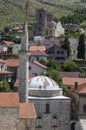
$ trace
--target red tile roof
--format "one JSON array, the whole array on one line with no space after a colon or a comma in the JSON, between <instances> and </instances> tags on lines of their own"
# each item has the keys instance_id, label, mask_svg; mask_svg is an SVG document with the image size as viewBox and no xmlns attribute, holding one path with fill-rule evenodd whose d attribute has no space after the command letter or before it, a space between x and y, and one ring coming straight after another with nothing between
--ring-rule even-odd
<instances>
[{"instance_id":1,"label":"red tile roof","mask_svg":"<svg viewBox=\"0 0 86 130\"><path fill-rule=\"evenodd\" d=\"M19 59L8 59L6 60L5 61L5 65L8 67L15 67L19 66Z\"/></svg>"},{"instance_id":2,"label":"red tile roof","mask_svg":"<svg viewBox=\"0 0 86 130\"><path fill-rule=\"evenodd\" d=\"M1 64L2 63L4 63L6 62L2 59L0 59Z\"/></svg>"},{"instance_id":3,"label":"red tile roof","mask_svg":"<svg viewBox=\"0 0 86 130\"><path fill-rule=\"evenodd\" d=\"M78 87L74 92L78 93L79 94L86 94L86 82L80 85L78 85Z\"/></svg>"},{"instance_id":4,"label":"red tile roof","mask_svg":"<svg viewBox=\"0 0 86 130\"><path fill-rule=\"evenodd\" d=\"M34 107L35 106L31 103L25 104L27 103L20 103L20 107L19 112L20 118L36 118L36 113Z\"/></svg>"},{"instance_id":5,"label":"red tile roof","mask_svg":"<svg viewBox=\"0 0 86 130\"><path fill-rule=\"evenodd\" d=\"M0 74L12 74L12 72L4 70L2 70L1 72L0 70Z\"/></svg>"},{"instance_id":6,"label":"red tile roof","mask_svg":"<svg viewBox=\"0 0 86 130\"><path fill-rule=\"evenodd\" d=\"M30 46L29 49L29 51L43 51L41 52L45 51L45 46Z\"/></svg>"},{"instance_id":7,"label":"red tile roof","mask_svg":"<svg viewBox=\"0 0 86 130\"><path fill-rule=\"evenodd\" d=\"M0 44L4 44L9 45L16 44L14 42L10 41L6 41L2 40L4 41L0 42Z\"/></svg>"},{"instance_id":8,"label":"red tile roof","mask_svg":"<svg viewBox=\"0 0 86 130\"><path fill-rule=\"evenodd\" d=\"M48 67L42 64L37 61L33 61L33 63L34 63L42 68L47 69Z\"/></svg>"},{"instance_id":9,"label":"red tile roof","mask_svg":"<svg viewBox=\"0 0 86 130\"><path fill-rule=\"evenodd\" d=\"M80 72L60 72L60 75L63 77L73 77L78 78L80 76Z\"/></svg>"},{"instance_id":10,"label":"red tile roof","mask_svg":"<svg viewBox=\"0 0 86 130\"><path fill-rule=\"evenodd\" d=\"M73 78L63 77L62 80L63 84L66 85L70 86L74 86L75 82L78 82L78 85L85 83L86 83L86 78Z\"/></svg>"},{"instance_id":11,"label":"red tile roof","mask_svg":"<svg viewBox=\"0 0 86 130\"><path fill-rule=\"evenodd\" d=\"M5 107L18 107L19 105L19 98L18 93L8 92L1 92L0 95L0 106Z\"/></svg>"},{"instance_id":12,"label":"red tile roof","mask_svg":"<svg viewBox=\"0 0 86 130\"><path fill-rule=\"evenodd\" d=\"M31 56L46 56L47 57L48 56L45 52L39 51L30 51Z\"/></svg>"}]
</instances>

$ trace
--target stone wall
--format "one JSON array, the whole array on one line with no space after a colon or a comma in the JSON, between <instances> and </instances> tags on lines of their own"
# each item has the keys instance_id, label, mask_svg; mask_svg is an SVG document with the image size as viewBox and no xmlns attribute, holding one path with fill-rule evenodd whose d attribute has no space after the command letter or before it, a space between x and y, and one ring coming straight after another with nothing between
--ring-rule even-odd
<instances>
[{"instance_id":1,"label":"stone wall","mask_svg":"<svg viewBox=\"0 0 86 130\"><path fill-rule=\"evenodd\" d=\"M19 121L18 130L34 130L35 128L35 119L32 119L23 118L19 119Z\"/></svg>"},{"instance_id":2,"label":"stone wall","mask_svg":"<svg viewBox=\"0 0 86 130\"><path fill-rule=\"evenodd\" d=\"M19 111L17 107L0 107L0 130L18 130L18 111Z\"/></svg>"},{"instance_id":3,"label":"stone wall","mask_svg":"<svg viewBox=\"0 0 86 130\"><path fill-rule=\"evenodd\" d=\"M40 115L41 117L42 126L41 126L40 130L55 130L53 129L58 130L70 130L70 100L58 99L29 99L29 102L33 102L34 103L37 116ZM57 118L57 126L55 127L53 127L53 116L56 116ZM49 113L46 113L46 104L49 104ZM37 126L37 124L35 130L38 130L39 128ZM36 120L37 122L37 119Z\"/></svg>"}]
</instances>

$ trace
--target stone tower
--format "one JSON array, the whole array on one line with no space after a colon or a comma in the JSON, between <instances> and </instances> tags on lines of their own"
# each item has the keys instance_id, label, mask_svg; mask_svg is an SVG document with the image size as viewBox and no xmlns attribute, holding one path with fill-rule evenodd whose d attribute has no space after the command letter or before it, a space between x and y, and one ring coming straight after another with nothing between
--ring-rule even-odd
<instances>
[{"instance_id":1,"label":"stone tower","mask_svg":"<svg viewBox=\"0 0 86 130\"><path fill-rule=\"evenodd\" d=\"M29 68L28 70L29 66L28 58L29 54L28 47L29 44L28 39L28 35L27 20L27 14L28 4L28 0L26 2L26 13L25 22L23 35L21 39L21 45L22 43L21 48L21 50L19 52L20 65L19 70L19 86L18 90L21 103L22 102L28 103L28 86L29 72Z\"/></svg>"}]
</instances>

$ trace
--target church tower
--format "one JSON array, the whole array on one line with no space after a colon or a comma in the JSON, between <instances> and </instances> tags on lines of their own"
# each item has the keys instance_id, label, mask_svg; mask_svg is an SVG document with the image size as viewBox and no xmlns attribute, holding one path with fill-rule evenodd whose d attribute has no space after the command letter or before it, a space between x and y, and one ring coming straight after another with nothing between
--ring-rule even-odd
<instances>
[{"instance_id":1,"label":"church tower","mask_svg":"<svg viewBox=\"0 0 86 130\"><path fill-rule=\"evenodd\" d=\"M28 38L28 34L27 19L27 14L28 4L28 0L26 2L26 12L25 23L24 28L23 35L21 39L21 50L19 52L19 58L20 62L19 71L19 86L18 90L19 94L20 102L23 102L28 103L28 87L29 73L29 62L28 61L29 57L28 44L29 46Z\"/></svg>"}]
</instances>

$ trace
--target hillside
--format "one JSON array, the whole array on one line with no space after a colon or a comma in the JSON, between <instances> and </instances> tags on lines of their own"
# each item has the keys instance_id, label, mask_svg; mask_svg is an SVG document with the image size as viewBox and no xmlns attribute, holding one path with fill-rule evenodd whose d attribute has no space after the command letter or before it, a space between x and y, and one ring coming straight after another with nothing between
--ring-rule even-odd
<instances>
[{"instance_id":1,"label":"hillside","mask_svg":"<svg viewBox=\"0 0 86 130\"><path fill-rule=\"evenodd\" d=\"M26 0L0 0L0 28L2 28L7 25L7 26L11 26L15 24L15 25L21 23L25 22L24 21L24 9L25 11L24 7L25 3L24 1ZM58 18L59 18L64 15L67 15L71 13L71 11L67 9L64 10L64 8L62 11L61 7L56 7L51 5L45 4L47 3L42 3L36 0L30 0L29 13L29 22L32 23L35 17L34 17L36 13L36 9L40 7L41 9L41 7L45 8L52 13Z\"/></svg>"},{"instance_id":2,"label":"hillside","mask_svg":"<svg viewBox=\"0 0 86 130\"><path fill-rule=\"evenodd\" d=\"M52 0L30 0L29 7L29 18L28 20L31 24L34 21L36 12L36 9L40 7L41 8L46 8L49 12L53 13L54 16L58 18L57 19L61 18L63 16L67 16L69 14L73 14L73 9L69 8L73 6L69 6L69 5L73 5L73 2L75 6L76 5L81 4L80 3L80 0L70 0L72 1L68 0L53 0L54 3L52 5L51 1L52 3ZM24 15L25 7L24 9L25 5L25 0L0 0L0 26L1 30L4 26L11 26L25 22L24 21ZM79 2L76 4L75 3L75 2L73 1ZM86 5L86 4L82 4L85 5ZM55 3L56 1L56 5Z\"/></svg>"}]
</instances>

